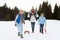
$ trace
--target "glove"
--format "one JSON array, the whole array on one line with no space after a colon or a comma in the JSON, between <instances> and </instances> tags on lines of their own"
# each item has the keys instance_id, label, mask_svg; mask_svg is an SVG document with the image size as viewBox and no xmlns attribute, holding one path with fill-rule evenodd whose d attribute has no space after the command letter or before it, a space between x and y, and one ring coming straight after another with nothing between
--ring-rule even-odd
<instances>
[{"instance_id":1,"label":"glove","mask_svg":"<svg viewBox=\"0 0 60 40\"><path fill-rule=\"evenodd\" d=\"M24 23L25 25L25 22Z\"/></svg>"},{"instance_id":2,"label":"glove","mask_svg":"<svg viewBox=\"0 0 60 40\"><path fill-rule=\"evenodd\" d=\"M17 26L16 22L15 25L16 26Z\"/></svg>"}]
</instances>

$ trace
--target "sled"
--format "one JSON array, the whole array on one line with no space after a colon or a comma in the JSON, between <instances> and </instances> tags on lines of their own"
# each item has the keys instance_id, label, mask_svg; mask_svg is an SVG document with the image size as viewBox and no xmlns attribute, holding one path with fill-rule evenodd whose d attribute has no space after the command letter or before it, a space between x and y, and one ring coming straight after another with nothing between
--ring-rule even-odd
<instances>
[{"instance_id":1,"label":"sled","mask_svg":"<svg viewBox=\"0 0 60 40\"><path fill-rule=\"evenodd\" d=\"M23 32L25 33L23 34L29 33L27 34L31 33L27 30Z\"/></svg>"},{"instance_id":2,"label":"sled","mask_svg":"<svg viewBox=\"0 0 60 40\"><path fill-rule=\"evenodd\" d=\"M47 33L46 27L45 29L44 27L44 32Z\"/></svg>"}]
</instances>

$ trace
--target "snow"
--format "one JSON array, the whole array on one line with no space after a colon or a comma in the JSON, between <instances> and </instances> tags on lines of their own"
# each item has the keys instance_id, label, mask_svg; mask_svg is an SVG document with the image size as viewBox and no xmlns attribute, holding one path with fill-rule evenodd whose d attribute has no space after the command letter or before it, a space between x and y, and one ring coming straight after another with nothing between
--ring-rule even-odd
<instances>
[{"instance_id":1,"label":"snow","mask_svg":"<svg viewBox=\"0 0 60 40\"><path fill-rule=\"evenodd\" d=\"M56 20L47 20L47 24L46 29L47 29L47 33L42 34L40 33L39 32L39 24L38 26L37 21L35 27L35 32L33 33L31 33L31 26L30 22L27 20L26 19L24 26L24 31L27 30L29 30L30 32L30 34L26 34L22 35L25 37L22 39L21 38L17 36L17 33L18 31L16 26L15 25L14 27L15 23L14 21L0 21L0 40L60 40L60 21Z\"/></svg>"}]
</instances>

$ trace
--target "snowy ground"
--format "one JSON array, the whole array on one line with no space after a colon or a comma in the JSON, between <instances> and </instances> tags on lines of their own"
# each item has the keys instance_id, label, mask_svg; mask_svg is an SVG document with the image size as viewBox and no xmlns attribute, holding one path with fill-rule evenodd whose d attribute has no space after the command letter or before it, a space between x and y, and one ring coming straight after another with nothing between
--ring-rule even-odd
<instances>
[{"instance_id":1,"label":"snowy ground","mask_svg":"<svg viewBox=\"0 0 60 40\"><path fill-rule=\"evenodd\" d=\"M54 20L47 20L47 24L46 29L47 27L47 33L46 33L43 34L39 33L39 26L36 22L35 28L35 32L33 33L31 33L31 28L30 23L27 19L25 22L26 22L24 26L24 30L29 30L30 32L30 34L24 34L24 38L22 39L21 38L17 36L17 30L18 32L17 27L14 26L15 22L14 24L14 21L0 21L0 40L56 40L60 40L60 21Z\"/></svg>"}]
</instances>

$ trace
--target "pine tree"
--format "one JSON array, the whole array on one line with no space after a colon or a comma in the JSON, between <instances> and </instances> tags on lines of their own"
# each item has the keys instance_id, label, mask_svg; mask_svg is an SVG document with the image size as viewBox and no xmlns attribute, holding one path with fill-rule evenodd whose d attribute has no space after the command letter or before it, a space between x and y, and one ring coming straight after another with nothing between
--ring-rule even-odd
<instances>
[{"instance_id":1,"label":"pine tree","mask_svg":"<svg viewBox=\"0 0 60 40\"><path fill-rule=\"evenodd\" d=\"M60 6L59 6L57 15L57 19L60 20Z\"/></svg>"},{"instance_id":2,"label":"pine tree","mask_svg":"<svg viewBox=\"0 0 60 40\"><path fill-rule=\"evenodd\" d=\"M42 8L41 5L42 4L40 4L38 12L39 17L42 11L41 8Z\"/></svg>"},{"instance_id":3,"label":"pine tree","mask_svg":"<svg viewBox=\"0 0 60 40\"><path fill-rule=\"evenodd\" d=\"M58 10L58 6L59 5L55 4L54 13L53 17L54 15L54 19L57 19Z\"/></svg>"},{"instance_id":4,"label":"pine tree","mask_svg":"<svg viewBox=\"0 0 60 40\"><path fill-rule=\"evenodd\" d=\"M48 6L48 10L46 11L49 13L46 14L48 19L52 19L53 18L52 15L52 11L50 3Z\"/></svg>"}]
</instances>

